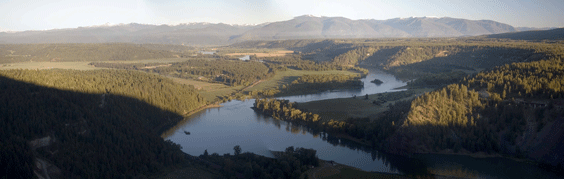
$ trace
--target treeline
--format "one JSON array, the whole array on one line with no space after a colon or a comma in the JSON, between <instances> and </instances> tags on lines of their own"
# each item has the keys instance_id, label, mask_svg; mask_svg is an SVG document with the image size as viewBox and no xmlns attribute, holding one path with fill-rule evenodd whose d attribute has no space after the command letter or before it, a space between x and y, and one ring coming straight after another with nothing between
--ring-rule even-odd
<instances>
[{"instance_id":1,"label":"treeline","mask_svg":"<svg viewBox=\"0 0 564 179\"><path fill-rule=\"evenodd\" d=\"M441 87L441 86L460 82L461 81L466 77L469 75L465 73L460 71L455 71L457 72L440 73L428 74L420 77L408 82L407 85L410 87Z\"/></svg>"},{"instance_id":2,"label":"treeline","mask_svg":"<svg viewBox=\"0 0 564 179\"><path fill-rule=\"evenodd\" d=\"M258 80L265 79L273 75L270 69L262 63L251 61L247 62L236 60L229 60L223 57L214 57L212 58L203 58L189 59L183 62L169 63L100 63L94 62L89 64L98 67L132 70L139 70L157 73L161 75L202 81L223 83L227 85L236 86L243 85L247 86Z\"/></svg>"},{"instance_id":3,"label":"treeline","mask_svg":"<svg viewBox=\"0 0 564 179\"><path fill-rule=\"evenodd\" d=\"M559 59L552 59L533 62L508 64L500 67L495 68L491 71L478 73L474 78L467 80L468 85L477 88L487 89L487 91L500 94L502 99L506 99L507 97L522 98L540 98L549 99L564 98L564 63Z\"/></svg>"},{"instance_id":4,"label":"treeline","mask_svg":"<svg viewBox=\"0 0 564 179\"><path fill-rule=\"evenodd\" d=\"M363 118L351 118L343 120L330 120L326 122L322 122L321 125L327 132L332 133L345 134L360 140L366 144L370 144L373 148L380 149L386 149L390 144L386 140L395 133L398 128L401 121L406 115L410 107L411 101L407 100L399 101L388 105L388 110L381 113L373 119Z\"/></svg>"},{"instance_id":5,"label":"treeline","mask_svg":"<svg viewBox=\"0 0 564 179\"><path fill-rule=\"evenodd\" d=\"M190 56L181 52L175 52L168 50L161 50L154 45L124 44L120 43L92 44L86 43L88 44L0 44L0 63L10 63L36 61L38 62L57 61L69 62L72 61L105 61L128 60L158 59L161 58L178 58Z\"/></svg>"},{"instance_id":6,"label":"treeline","mask_svg":"<svg viewBox=\"0 0 564 179\"><path fill-rule=\"evenodd\" d=\"M268 64L270 68L280 71L284 71L288 69L288 68L300 70L317 71L341 70L351 70L360 72L364 75L368 75L368 70L363 68L352 66L346 66L333 63L325 62L316 62L309 60L303 60L301 55L288 55L280 57L267 57L262 60Z\"/></svg>"},{"instance_id":7,"label":"treeline","mask_svg":"<svg viewBox=\"0 0 564 179\"><path fill-rule=\"evenodd\" d=\"M349 65L355 66L359 64L359 62L364 60L370 57L375 52L379 50L379 48L377 47L359 47L337 56L332 60L333 63L344 66L351 66Z\"/></svg>"},{"instance_id":8,"label":"treeline","mask_svg":"<svg viewBox=\"0 0 564 179\"><path fill-rule=\"evenodd\" d=\"M343 89L359 88L363 88L363 83L360 79L360 75L351 75L329 74L322 74L320 75L304 75L293 81L290 84L275 88L271 89L259 90L250 92L250 95L255 96L280 96L298 94L308 94L320 92L328 90Z\"/></svg>"},{"instance_id":9,"label":"treeline","mask_svg":"<svg viewBox=\"0 0 564 179\"><path fill-rule=\"evenodd\" d=\"M259 111L276 119L282 120L293 121L303 124L311 124L308 126L312 126L319 122L320 118L318 114L314 114L310 112L305 112L295 108L296 103L291 103L287 100L271 99L263 98L265 99L255 99L255 102L253 106L254 109Z\"/></svg>"},{"instance_id":10,"label":"treeline","mask_svg":"<svg viewBox=\"0 0 564 179\"><path fill-rule=\"evenodd\" d=\"M197 165L180 150L180 146L160 138L160 133L181 119L184 112L194 109L204 104L202 97L198 95L192 87L175 84L166 78L134 71L112 70L79 71L74 70L1 70L0 75L0 110L1 117L0 124L0 178L35 178L34 173L43 175L42 166L35 173L37 159L45 161L47 166L52 165L47 172L52 178L142 178L159 176L163 172L183 166Z\"/></svg>"},{"instance_id":11,"label":"treeline","mask_svg":"<svg viewBox=\"0 0 564 179\"><path fill-rule=\"evenodd\" d=\"M398 129L402 118L404 118L409 110L411 101L399 101L388 106L389 110L384 112L374 120L366 119L360 119L352 118L344 120L322 119L319 115L297 109L297 103L292 103L287 100L271 99L256 99L253 107L255 110L267 115L271 116L275 119L288 121L306 126L311 129L316 130L324 130L330 133L339 134L345 134L363 141L377 148L382 148L389 145L384 141L387 139Z\"/></svg>"},{"instance_id":12,"label":"treeline","mask_svg":"<svg viewBox=\"0 0 564 179\"><path fill-rule=\"evenodd\" d=\"M116 63L98 62L93 62L88 64L96 67L105 68L123 69L126 70L143 70L149 68L155 68L159 66L165 66L169 64L170 63Z\"/></svg>"},{"instance_id":13,"label":"treeline","mask_svg":"<svg viewBox=\"0 0 564 179\"><path fill-rule=\"evenodd\" d=\"M221 168L221 174L226 178L231 178L235 177L240 178L278 178L299 179L303 175L308 175L304 173L312 166L316 167L319 166L319 160L316 155L316 151L312 149L288 147L284 152L273 152L276 157L275 159L261 156L250 153L241 153L241 148L238 146L234 146L234 156L228 153L221 156L218 153L208 154L206 150L199 158L210 162L210 165L219 165Z\"/></svg>"},{"instance_id":14,"label":"treeline","mask_svg":"<svg viewBox=\"0 0 564 179\"><path fill-rule=\"evenodd\" d=\"M263 63L250 61L248 62L233 60L198 59L194 59L183 62L175 63L170 66L166 66L149 69L146 71L158 73L158 74L172 76L182 78L195 79L213 82L218 82L233 86L237 86L242 85L247 86L258 80L265 79L271 76L270 70Z\"/></svg>"},{"instance_id":15,"label":"treeline","mask_svg":"<svg viewBox=\"0 0 564 179\"><path fill-rule=\"evenodd\" d=\"M414 93L414 92L410 90L405 90L407 91L404 91L381 93L375 95L376 99L374 99L372 103L376 105L380 105L389 101L395 101L412 96Z\"/></svg>"}]
</instances>

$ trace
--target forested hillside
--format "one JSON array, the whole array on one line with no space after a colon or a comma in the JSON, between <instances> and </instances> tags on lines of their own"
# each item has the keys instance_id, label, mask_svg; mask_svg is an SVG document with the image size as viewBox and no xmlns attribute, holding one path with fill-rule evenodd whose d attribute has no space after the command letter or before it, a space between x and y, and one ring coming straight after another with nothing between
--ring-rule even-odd
<instances>
[{"instance_id":1,"label":"forested hillside","mask_svg":"<svg viewBox=\"0 0 564 179\"><path fill-rule=\"evenodd\" d=\"M293 81L290 84L281 86L276 88L254 91L250 92L250 95L255 96L261 97L284 96L302 94L311 94L315 93L329 90L344 89L358 89L363 88L363 83L360 79L360 75L347 75L327 74L322 75L304 75Z\"/></svg>"},{"instance_id":2,"label":"forested hillside","mask_svg":"<svg viewBox=\"0 0 564 179\"><path fill-rule=\"evenodd\" d=\"M222 166L221 174L227 178L236 176L239 178L299 178L303 175L308 175L304 173L311 168L309 166L319 166L319 160L316 155L316 151L312 149L288 147L283 152L272 152L277 157L274 159L250 153L241 153L241 149L238 145L234 147L234 156L228 153L221 156L218 153L208 154L206 150L200 158L211 162L218 165Z\"/></svg>"},{"instance_id":3,"label":"forested hillside","mask_svg":"<svg viewBox=\"0 0 564 179\"><path fill-rule=\"evenodd\" d=\"M131 63L126 64L122 63L90 63L97 67L101 67L132 70L140 70L157 73L161 75L203 81L223 83L227 85L236 86L244 85L245 86L252 84L256 81L270 77L272 74L269 68L262 63L253 61L246 62L237 60L230 60L219 58L199 58L195 59L190 59L184 62L170 63L152 63L148 64L144 63Z\"/></svg>"},{"instance_id":4,"label":"forested hillside","mask_svg":"<svg viewBox=\"0 0 564 179\"><path fill-rule=\"evenodd\" d=\"M487 72L483 72L458 84L454 84L424 95L414 100L407 117L395 135L389 141L400 140L391 148L398 148L402 151L421 152L472 152L501 153L530 158L555 165L564 163L564 158L552 155L564 151L564 146L557 141L564 139L564 134L558 129L564 119L564 90L562 82L564 78L564 64L560 57L535 62L515 63L499 67Z\"/></svg>"},{"instance_id":5,"label":"forested hillside","mask_svg":"<svg viewBox=\"0 0 564 179\"><path fill-rule=\"evenodd\" d=\"M447 73L458 70L475 73L485 69L501 65L517 62L537 61L549 57L553 50L560 51L551 44L479 38L462 38L458 39L440 38L430 39L350 39L328 40L297 40L275 41L251 41L232 45L232 47L263 48L286 48L298 51L303 59L326 63L327 65L340 66L355 66L379 68L383 69L402 79L411 79L425 75L440 73Z\"/></svg>"},{"instance_id":6,"label":"forested hillside","mask_svg":"<svg viewBox=\"0 0 564 179\"><path fill-rule=\"evenodd\" d=\"M332 59L327 63L337 66L343 65L376 67L387 71L403 79L417 79L408 83L410 87L428 87L439 88L410 101L405 101L389 106L389 110L368 119L345 119L330 121L321 124L328 132L343 133L370 143L376 147L391 152L404 154L429 152L510 156L528 158L541 163L549 164L561 170L564 163L564 158L554 155L564 152L564 146L560 141L564 140L564 133L561 129L564 124L564 91L562 82L564 78L563 54L564 48L559 44L491 39L469 38L467 39L424 39L332 40L322 41L331 44L324 48L320 41L311 41L301 47L303 57L314 56L316 52L331 51L340 51L339 55L332 53ZM265 46L273 46L296 43L298 41L274 41L254 44ZM316 46L306 51L307 46Z\"/></svg>"},{"instance_id":7,"label":"forested hillside","mask_svg":"<svg viewBox=\"0 0 564 179\"><path fill-rule=\"evenodd\" d=\"M0 75L0 95L2 120L0 120L0 144L1 148L0 159L2 177L14 178L32 178L34 169L43 175L43 167L49 175L56 178L104 178L141 177L159 175L166 168L173 168L191 163L177 144L160 139L160 133L182 119L181 115L205 104L203 98L197 94L192 87L175 84L171 80L154 75L133 71L111 70L80 71L74 70L1 70Z\"/></svg>"},{"instance_id":8,"label":"forested hillside","mask_svg":"<svg viewBox=\"0 0 564 179\"><path fill-rule=\"evenodd\" d=\"M493 42L489 43L485 42L475 43L464 42L462 43L445 41L445 44L430 43L428 44L421 44L389 46L382 46L377 43L364 46L357 47L347 52L333 58L332 62L341 65L358 65L366 67L374 67L383 69L402 79L412 79L427 75L434 75L442 73L450 73L454 71L464 71L468 73L474 73L497 66L517 62L537 61L549 57L550 52L546 52L554 49L554 47L546 44L534 43L523 43L513 42L505 44Z\"/></svg>"},{"instance_id":9,"label":"forested hillside","mask_svg":"<svg viewBox=\"0 0 564 179\"><path fill-rule=\"evenodd\" d=\"M182 46L176 48L170 49L170 44L168 48L160 45L144 45L130 44L111 43L107 44L0 44L0 63L30 62L29 61L41 62L52 61L50 62L73 61L104 61L127 60L159 59L160 58L176 58L188 56L192 53Z\"/></svg>"}]
</instances>

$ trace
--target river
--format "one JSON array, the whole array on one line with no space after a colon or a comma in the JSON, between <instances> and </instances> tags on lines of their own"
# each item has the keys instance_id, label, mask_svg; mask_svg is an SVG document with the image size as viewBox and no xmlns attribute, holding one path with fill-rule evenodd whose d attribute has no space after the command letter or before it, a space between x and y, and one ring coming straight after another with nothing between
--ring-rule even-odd
<instances>
[{"instance_id":1,"label":"river","mask_svg":"<svg viewBox=\"0 0 564 179\"><path fill-rule=\"evenodd\" d=\"M221 154L232 153L234 145L240 145L243 152L250 152L269 157L273 157L270 151L281 151L290 146L316 149L319 159L330 160L367 171L408 174L413 175L423 175L431 173L450 176L478 178L556 178L555 174L541 169L534 165L502 158L492 158L478 159L466 156L420 154L407 157L388 154L342 139L337 138L325 133L314 133L307 128L271 118L260 114L251 109L255 100L237 101L224 102L222 107L207 109L196 113L179 123L171 134L165 138L181 145L184 152L194 156L200 156L206 149L210 154L215 153ZM317 94L281 97L294 102L303 102L337 98L341 98L394 91L405 84L391 75L381 71L373 70L362 80L365 88L353 90L325 91ZM376 78L382 80L383 84L377 85L370 82ZM186 135L183 131L189 131L191 135Z\"/></svg>"}]
</instances>

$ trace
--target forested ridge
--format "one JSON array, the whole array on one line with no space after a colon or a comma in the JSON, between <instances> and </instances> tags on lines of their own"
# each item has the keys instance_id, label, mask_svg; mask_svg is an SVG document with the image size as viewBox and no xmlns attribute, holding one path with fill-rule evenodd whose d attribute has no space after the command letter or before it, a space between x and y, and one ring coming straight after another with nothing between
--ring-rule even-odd
<instances>
[{"instance_id":1,"label":"forested ridge","mask_svg":"<svg viewBox=\"0 0 564 179\"><path fill-rule=\"evenodd\" d=\"M182 78L188 78L196 76L196 78L200 76L211 79L210 81L215 81L234 86L244 85L245 86L249 85L256 81L270 77L271 74L269 68L262 63L253 61L247 62L236 60L217 60L196 59L192 60L188 60L184 62L175 63L169 67L157 67L148 71L174 76Z\"/></svg>"},{"instance_id":2,"label":"forested ridge","mask_svg":"<svg viewBox=\"0 0 564 179\"><path fill-rule=\"evenodd\" d=\"M263 97L280 96L296 94L309 94L328 90L345 89L357 89L362 88L364 84L360 79L360 75L348 75L326 74L320 75L304 75L293 81L289 84L278 87L271 89L259 90L251 91L250 95L254 96Z\"/></svg>"},{"instance_id":3,"label":"forested ridge","mask_svg":"<svg viewBox=\"0 0 564 179\"><path fill-rule=\"evenodd\" d=\"M424 95L414 100L407 117L395 135L390 141L398 140L392 147L401 151L420 152L455 152L466 151L472 153L479 152L508 154L512 156L525 157L544 163L560 166L564 165L564 159L560 157L554 157L553 153L561 152L563 145L550 143L560 140L563 136L552 125L558 126L564 116L564 94L562 82L564 78L564 64L561 58L552 58L547 60L510 64L495 68L490 71L480 73L458 84L454 84ZM551 148L548 152L538 148ZM536 141L548 141L540 144Z\"/></svg>"},{"instance_id":4,"label":"forested ridge","mask_svg":"<svg viewBox=\"0 0 564 179\"><path fill-rule=\"evenodd\" d=\"M139 177L160 175L163 170L194 164L180 149L179 145L160 139L160 133L182 119L181 115L188 111L193 110L205 104L203 98L190 86L179 85L166 78L140 72L119 70L101 70L89 71L67 70L1 70L0 75L0 101L2 118L0 126L0 144L1 148L0 159L2 177L15 178L34 178L35 159L41 159L51 166L48 173L53 177L68 178L102 178Z\"/></svg>"},{"instance_id":5,"label":"forested ridge","mask_svg":"<svg viewBox=\"0 0 564 179\"><path fill-rule=\"evenodd\" d=\"M50 61L55 62L86 61L113 61L154 59L187 57L193 53L184 47L183 46L175 48L167 49L175 46L169 45L165 46L149 44L140 45L136 44L111 43L103 44L90 44L85 44L0 44L0 63L6 63L27 62L31 61L40 62Z\"/></svg>"},{"instance_id":6,"label":"forested ridge","mask_svg":"<svg viewBox=\"0 0 564 179\"><path fill-rule=\"evenodd\" d=\"M132 64L116 63L90 63L98 67L102 67L133 70L141 70L160 74L160 75L211 82L223 83L232 86L238 86L242 85L247 86L259 80L272 76L272 73L270 69L262 63L251 61L247 62L236 60L205 58L197 58L195 59L188 59L184 62L170 63L153 63L149 64L137 63Z\"/></svg>"}]
</instances>

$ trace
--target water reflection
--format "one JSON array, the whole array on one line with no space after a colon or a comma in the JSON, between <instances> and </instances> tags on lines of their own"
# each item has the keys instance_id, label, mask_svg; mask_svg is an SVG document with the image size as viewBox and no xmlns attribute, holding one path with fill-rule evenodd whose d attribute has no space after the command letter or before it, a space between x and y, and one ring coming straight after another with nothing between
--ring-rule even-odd
<instances>
[{"instance_id":1,"label":"water reflection","mask_svg":"<svg viewBox=\"0 0 564 179\"><path fill-rule=\"evenodd\" d=\"M364 87L360 89L327 90L327 91L315 94L301 95L282 97L279 99L285 99L289 100L293 102L305 102L323 100L327 99L342 98L365 95L366 94L372 94L388 92L401 91L405 89L395 89L406 85L406 83L396 78L392 75L385 73L379 70L371 70L369 74L365 77L360 80L364 83ZM377 85L371 82L375 79L381 79L384 83Z\"/></svg>"}]
</instances>

